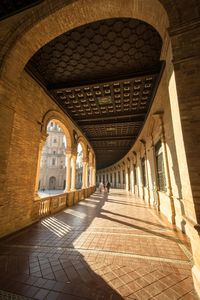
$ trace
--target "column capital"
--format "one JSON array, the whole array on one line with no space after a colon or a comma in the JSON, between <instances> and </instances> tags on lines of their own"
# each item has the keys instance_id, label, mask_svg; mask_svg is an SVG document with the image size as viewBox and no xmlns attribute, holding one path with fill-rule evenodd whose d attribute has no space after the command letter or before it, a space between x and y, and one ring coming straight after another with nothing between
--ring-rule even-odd
<instances>
[{"instance_id":1,"label":"column capital","mask_svg":"<svg viewBox=\"0 0 200 300\"><path fill-rule=\"evenodd\" d=\"M77 157L77 153L72 153L71 155L73 160L74 158L76 161Z\"/></svg>"},{"instance_id":2,"label":"column capital","mask_svg":"<svg viewBox=\"0 0 200 300\"><path fill-rule=\"evenodd\" d=\"M72 155L77 155L77 148L75 147L71 147L67 146L66 152L69 153L74 154Z\"/></svg>"},{"instance_id":3,"label":"column capital","mask_svg":"<svg viewBox=\"0 0 200 300\"><path fill-rule=\"evenodd\" d=\"M67 150L65 153L67 158L71 158L72 157L72 153Z\"/></svg>"},{"instance_id":4,"label":"column capital","mask_svg":"<svg viewBox=\"0 0 200 300\"><path fill-rule=\"evenodd\" d=\"M87 163L88 165L89 161L87 159L83 159L82 162L82 163L86 164Z\"/></svg>"}]
</instances>

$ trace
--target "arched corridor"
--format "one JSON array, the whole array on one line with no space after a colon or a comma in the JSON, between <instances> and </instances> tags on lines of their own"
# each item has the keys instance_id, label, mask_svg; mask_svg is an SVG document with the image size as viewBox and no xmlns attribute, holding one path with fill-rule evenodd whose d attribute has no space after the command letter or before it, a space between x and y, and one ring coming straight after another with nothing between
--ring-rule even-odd
<instances>
[{"instance_id":1,"label":"arched corridor","mask_svg":"<svg viewBox=\"0 0 200 300\"><path fill-rule=\"evenodd\" d=\"M130 196L125 190L111 189L110 194L97 192L74 207L68 208L57 214L48 217L26 229L3 240L0 244L3 257L0 261L0 289L35 299L71 299L75 300L82 299L128 299L197 299L195 294L191 276L192 256L189 241L180 231L174 230L172 225L145 204L143 200Z\"/></svg>"},{"instance_id":2,"label":"arched corridor","mask_svg":"<svg viewBox=\"0 0 200 300\"><path fill-rule=\"evenodd\" d=\"M4 0L0 2L0 244L0 264L2 272L1 281L2 290L40 299L64 299L67 293L69 299L136 299L167 299L194 299L192 281L196 292L200 296L200 125L200 55L200 0L22 0L18 1ZM59 131L60 138L53 137L55 129ZM139 277L130 279L129 272ZM105 194L111 186L111 193Z\"/></svg>"}]
</instances>

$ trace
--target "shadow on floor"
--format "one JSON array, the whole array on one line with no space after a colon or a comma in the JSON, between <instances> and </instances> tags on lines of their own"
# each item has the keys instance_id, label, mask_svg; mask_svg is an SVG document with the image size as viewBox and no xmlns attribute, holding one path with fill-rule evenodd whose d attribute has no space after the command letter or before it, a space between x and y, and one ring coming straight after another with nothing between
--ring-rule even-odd
<instances>
[{"instance_id":1,"label":"shadow on floor","mask_svg":"<svg viewBox=\"0 0 200 300\"><path fill-rule=\"evenodd\" d=\"M78 250L74 248L73 244L88 227L97 215L101 214L101 210L107 198L102 195L95 194L89 198L91 202L97 198L98 202L94 202L92 206L80 205L66 209L62 212L43 219L43 220L0 241L0 289L6 291L34 299L65 299L69 300L92 299L92 300L99 299L111 300L124 299L106 282L92 269L93 261L88 258L86 259ZM99 268L105 269L105 265L101 264Z\"/></svg>"}]
</instances>

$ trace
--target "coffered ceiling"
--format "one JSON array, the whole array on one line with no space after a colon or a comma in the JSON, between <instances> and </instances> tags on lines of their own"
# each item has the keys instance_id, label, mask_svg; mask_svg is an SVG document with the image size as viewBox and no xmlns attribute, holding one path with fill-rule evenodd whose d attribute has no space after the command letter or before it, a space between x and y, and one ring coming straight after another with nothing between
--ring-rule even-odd
<instances>
[{"instance_id":1,"label":"coffered ceiling","mask_svg":"<svg viewBox=\"0 0 200 300\"><path fill-rule=\"evenodd\" d=\"M123 19L108 19L85 25L63 34L42 47L31 59L25 69L34 76L53 98L58 105L76 122L91 142L96 154L97 168L106 167L116 162L124 156L133 144L143 125L157 88L163 64L159 61L162 44L159 34L149 25L139 20L125 18Z\"/></svg>"}]
</instances>

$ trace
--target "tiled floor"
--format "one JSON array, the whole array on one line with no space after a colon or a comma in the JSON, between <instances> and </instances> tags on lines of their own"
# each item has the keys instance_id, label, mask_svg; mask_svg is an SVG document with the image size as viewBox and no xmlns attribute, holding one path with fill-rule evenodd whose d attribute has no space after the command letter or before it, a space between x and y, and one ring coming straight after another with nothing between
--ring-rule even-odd
<instances>
[{"instance_id":1,"label":"tiled floor","mask_svg":"<svg viewBox=\"0 0 200 300\"><path fill-rule=\"evenodd\" d=\"M190 247L184 235L177 231L173 231L170 225L160 219L153 210L144 204L142 200L135 199L121 190L111 190L110 195L96 193L76 206L42 220L42 221L18 233L0 241L0 299L57 299L72 300L89 299L93 300L100 299L110 300L121 299L158 299L197 299L194 292L191 274L192 265Z\"/></svg>"}]
</instances>

